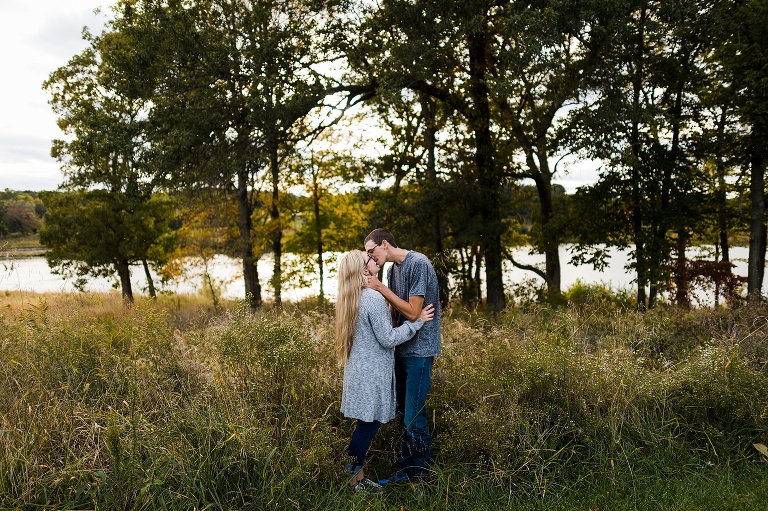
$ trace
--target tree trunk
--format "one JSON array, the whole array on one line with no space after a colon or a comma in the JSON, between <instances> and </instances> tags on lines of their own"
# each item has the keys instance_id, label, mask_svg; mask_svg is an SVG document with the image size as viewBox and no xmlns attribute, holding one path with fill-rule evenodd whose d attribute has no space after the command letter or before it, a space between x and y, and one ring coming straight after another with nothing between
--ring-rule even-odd
<instances>
[{"instance_id":1,"label":"tree trunk","mask_svg":"<svg viewBox=\"0 0 768 511\"><path fill-rule=\"evenodd\" d=\"M685 252L687 244L687 234L683 231L678 233L676 248L677 254L675 277L676 285L676 303L683 308L690 308L690 282L687 269L687 260Z\"/></svg>"},{"instance_id":2,"label":"tree trunk","mask_svg":"<svg viewBox=\"0 0 768 511\"><path fill-rule=\"evenodd\" d=\"M461 268L461 286L460 290L462 303L467 306L473 307L482 303L481 275L482 259L482 254L479 246L472 246L459 249L459 253Z\"/></svg>"},{"instance_id":3,"label":"tree trunk","mask_svg":"<svg viewBox=\"0 0 768 511\"><path fill-rule=\"evenodd\" d=\"M764 189L764 166L763 155L760 149L761 141L755 141L753 132L753 152L751 160L750 191L751 203L749 252L748 261L748 300L754 302L759 301L761 297L762 281L764 269L765 251L764 232L765 228L764 221L765 206Z\"/></svg>"},{"instance_id":4,"label":"tree trunk","mask_svg":"<svg viewBox=\"0 0 768 511\"><path fill-rule=\"evenodd\" d=\"M278 144L275 138L270 143L270 166L272 182L272 202L270 212L271 219L273 224L273 239L272 248L274 256L272 283L274 290L274 299L275 305L280 306L282 302L281 298L282 276L281 266L282 246L282 227L280 223L279 194L279 171Z\"/></svg>"},{"instance_id":5,"label":"tree trunk","mask_svg":"<svg viewBox=\"0 0 768 511\"><path fill-rule=\"evenodd\" d=\"M765 259L766 251L766 247L768 240L768 231L765 224L763 222L762 229L761 242L761 246L759 251L758 266L757 265L759 277L758 279L760 294L762 297L762 284L764 281Z\"/></svg>"},{"instance_id":6,"label":"tree trunk","mask_svg":"<svg viewBox=\"0 0 768 511\"><path fill-rule=\"evenodd\" d=\"M640 264L638 261L637 278L637 287L636 291L637 305L637 309L641 311L645 311L647 307L646 298L646 284L647 282L644 278L644 271L640 268ZM643 254L643 246L642 242L635 242L635 251L636 257Z\"/></svg>"},{"instance_id":7,"label":"tree trunk","mask_svg":"<svg viewBox=\"0 0 768 511\"><path fill-rule=\"evenodd\" d=\"M717 163L716 167L718 184L716 194L717 210L719 233L719 241L722 253L721 261L730 261L729 254L728 224L727 195L726 171L723 154L724 148L723 140L727 115L727 109L723 108L718 124L717 152L716 157Z\"/></svg>"},{"instance_id":8,"label":"tree trunk","mask_svg":"<svg viewBox=\"0 0 768 511\"><path fill-rule=\"evenodd\" d=\"M148 291L151 298L156 299L156 292L151 274L147 261L143 258L142 262L146 277L148 285Z\"/></svg>"},{"instance_id":9,"label":"tree trunk","mask_svg":"<svg viewBox=\"0 0 768 511\"><path fill-rule=\"evenodd\" d=\"M643 5L639 22L638 40L634 63L635 67L632 79L633 93L631 139L632 160L631 164L632 198L632 212L631 212L637 269L637 304L638 310L645 311L647 306L646 301L645 288L648 283L647 264L646 266L643 238L643 219L641 209L640 173L640 144L639 127L640 103L643 80L644 36L644 24L646 20L647 6Z\"/></svg>"},{"instance_id":10,"label":"tree trunk","mask_svg":"<svg viewBox=\"0 0 768 511\"><path fill-rule=\"evenodd\" d=\"M559 235L550 231L551 222L554 216L554 208L552 191L551 174L547 159L547 152L545 148L540 148L538 172L535 172L536 177L535 181L539 199L540 207L542 230L544 237L543 242L545 258L545 268L547 288L547 297L550 303L555 304L560 303L562 299L561 286L561 267L559 255Z\"/></svg>"},{"instance_id":11,"label":"tree trunk","mask_svg":"<svg viewBox=\"0 0 768 511\"><path fill-rule=\"evenodd\" d=\"M657 285L649 285L649 291L647 305L648 309L653 309L657 300L659 291Z\"/></svg>"},{"instance_id":12,"label":"tree trunk","mask_svg":"<svg viewBox=\"0 0 768 511\"><path fill-rule=\"evenodd\" d=\"M436 101L424 92L419 94L421 109L421 115L424 120L425 126L424 142L427 156L426 176L429 196L434 200L429 200L429 210L431 214L431 232L433 255L432 260L437 276L440 295L441 306L446 306L449 300L449 294L448 277L445 264L442 263L443 251L439 186L436 171L436 134L437 130L435 125Z\"/></svg>"},{"instance_id":13,"label":"tree trunk","mask_svg":"<svg viewBox=\"0 0 768 511\"><path fill-rule=\"evenodd\" d=\"M685 164L680 147L680 136L682 121L682 103L683 91L685 83L681 81L677 85L674 104L672 111L672 142L669 159L662 164L662 182L660 212L656 216L654 223L654 267L656 276L653 280L656 287L663 284L659 276L666 275L665 266L671 255L667 242L667 233L669 222L672 192L673 170L681 170ZM690 308L690 285L685 251L688 243L688 233L685 225L677 225L676 250L677 254L675 276L676 292L676 303L683 308Z\"/></svg>"},{"instance_id":14,"label":"tree trunk","mask_svg":"<svg viewBox=\"0 0 768 511\"><path fill-rule=\"evenodd\" d=\"M324 302L324 270L323 253L324 251L322 233L322 228L320 214L320 200L319 185L317 177L317 172L313 168L313 197L314 205L315 227L315 231L317 243L318 268L319 274L319 302L322 306Z\"/></svg>"},{"instance_id":15,"label":"tree trunk","mask_svg":"<svg viewBox=\"0 0 768 511\"><path fill-rule=\"evenodd\" d=\"M248 187L248 174L245 169L241 169L238 173L238 186L237 193L238 215L238 225L240 237L240 247L245 287L245 297L249 300L252 308L256 308L260 307L262 302L261 289L258 277L258 270L256 264L257 259L253 255L253 245L251 237L252 223L251 217L252 211Z\"/></svg>"},{"instance_id":16,"label":"tree trunk","mask_svg":"<svg viewBox=\"0 0 768 511\"><path fill-rule=\"evenodd\" d=\"M473 247L473 250L475 250L476 254L473 258L475 265L474 276L473 281L474 297L475 303L481 304L482 302L481 275L481 269L482 253L480 247Z\"/></svg>"},{"instance_id":17,"label":"tree trunk","mask_svg":"<svg viewBox=\"0 0 768 511\"><path fill-rule=\"evenodd\" d=\"M645 289L648 282L645 259L645 248L642 238L642 230L643 224L642 220L641 203L639 184L640 180L638 138L638 129L637 121L633 121L632 132L632 145L633 155L635 160L632 164L631 175L632 173L632 209L631 214L633 230L633 235L635 243L635 255L637 278L637 306L639 310L645 310L647 306L646 299Z\"/></svg>"},{"instance_id":18,"label":"tree trunk","mask_svg":"<svg viewBox=\"0 0 768 511\"><path fill-rule=\"evenodd\" d=\"M122 297L125 302L133 303L134 299L132 292L132 288L130 278L130 268L127 260L122 260L115 264L120 280Z\"/></svg>"},{"instance_id":19,"label":"tree trunk","mask_svg":"<svg viewBox=\"0 0 768 511\"><path fill-rule=\"evenodd\" d=\"M482 197L479 205L482 224L482 250L485 256L487 296L487 308L492 312L497 312L506 308L506 299L503 286L502 251L501 233L502 227L501 217L499 209L501 184L496 172L494 161L494 150L490 127L489 90L486 81L486 74L489 64L487 60L487 34L483 31L478 31L469 38L469 55L470 89L473 105L471 124L474 134L476 146L476 159L479 187Z\"/></svg>"},{"instance_id":20,"label":"tree trunk","mask_svg":"<svg viewBox=\"0 0 768 511\"><path fill-rule=\"evenodd\" d=\"M210 272L209 267L209 259L202 255L204 273L203 271L203 285L208 285L208 291L210 292L214 308L218 313L221 309L218 296L215 288L213 282Z\"/></svg>"},{"instance_id":21,"label":"tree trunk","mask_svg":"<svg viewBox=\"0 0 768 511\"><path fill-rule=\"evenodd\" d=\"M720 305L721 286L720 279L715 279L714 304L716 308ZM720 245L716 242L714 246L715 250L715 262L719 261L720 253Z\"/></svg>"}]
</instances>

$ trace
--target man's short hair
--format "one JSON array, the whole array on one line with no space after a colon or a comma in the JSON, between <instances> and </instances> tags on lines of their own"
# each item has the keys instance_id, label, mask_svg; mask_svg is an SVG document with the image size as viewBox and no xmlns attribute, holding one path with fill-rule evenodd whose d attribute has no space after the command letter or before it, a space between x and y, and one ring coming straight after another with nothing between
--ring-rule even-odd
<instances>
[{"instance_id":1,"label":"man's short hair","mask_svg":"<svg viewBox=\"0 0 768 511\"><path fill-rule=\"evenodd\" d=\"M364 240L364 244L368 242L369 240L374 242L376 245L380 245L385 239L388 243L388 244L396 248L399 248L395 242L394 237L391 232L383 228L377 228L370 233Z\"/></svg>"}]
</instances>

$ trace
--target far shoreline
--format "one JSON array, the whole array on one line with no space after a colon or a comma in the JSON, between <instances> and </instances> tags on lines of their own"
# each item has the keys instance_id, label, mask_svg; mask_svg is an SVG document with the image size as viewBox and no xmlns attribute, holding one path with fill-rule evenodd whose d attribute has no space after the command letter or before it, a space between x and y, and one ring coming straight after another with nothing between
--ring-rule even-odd
<instances>
[{"instance_id":1,"label":"far shoreline","mask_svg":"<svg viewBox=\"0 0 768 511\"><path fill-rule=\"evenodd\" d=\"M16 248L5 250L1 250L0 253L4 259L27 258L44 256L48 251L47 249L40 247L42 248Z\"/></svg>"}]
</instances>

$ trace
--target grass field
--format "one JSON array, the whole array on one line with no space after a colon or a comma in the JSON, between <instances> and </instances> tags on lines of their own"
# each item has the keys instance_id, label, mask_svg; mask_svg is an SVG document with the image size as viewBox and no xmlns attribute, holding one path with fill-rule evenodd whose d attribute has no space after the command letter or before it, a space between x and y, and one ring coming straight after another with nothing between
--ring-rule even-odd
<instances>
[{"instance_id":1,"label":"grass field","mask_svg":"<svg viewBox=\"0 0 768 511\"><path fill-rule=\"evenodd\" d=\"M442 356L436 361L433 388L428 401L438 464L429 483L388 488L383 496L358 496L348 491L342 465L353 423L340 415L341 374L332 357L332 309L302 304L251 312L245 304L230 303L220 314L200 298L164 296L125 307L117 294L2 294L0 300L0 509L333 509L430 510L434 509L607 510L763 510L768 502L768 459L760 452L768 427L768 306L683 312L668 307L643 314L622 309L609 300L598 298L570 308L527 307L495 318L459 308L444 311ZM384 478L394 469L395 423L385 424L374 442L367 472Z\"/></svg>"}]
</instances>

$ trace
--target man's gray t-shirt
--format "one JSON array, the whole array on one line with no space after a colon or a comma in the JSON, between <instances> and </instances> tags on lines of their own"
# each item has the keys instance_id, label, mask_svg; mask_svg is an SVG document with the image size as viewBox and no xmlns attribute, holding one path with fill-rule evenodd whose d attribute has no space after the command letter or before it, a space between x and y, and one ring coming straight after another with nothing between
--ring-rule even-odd
<instances>
[{"instance_id":1,"label":"man's gray t-shirt","mask_svg":"<svg viewBox=\"0 0 768 511\"><path fill-rule=\"evenodd\" d=\"M428 357L441 355L440 318L440 302L438 282L434 268L427 257L419 252L409 251L404 260L399 264L392 264L388 271L388 287L400 298L407 302L410 296L424 296L424 307L432 303L435 307L435 312L433 320L424 324L412 339L396 347L396 356ZM402 325L406 318L395 309L395 327Z\"/></svg>"}]
</instances>

